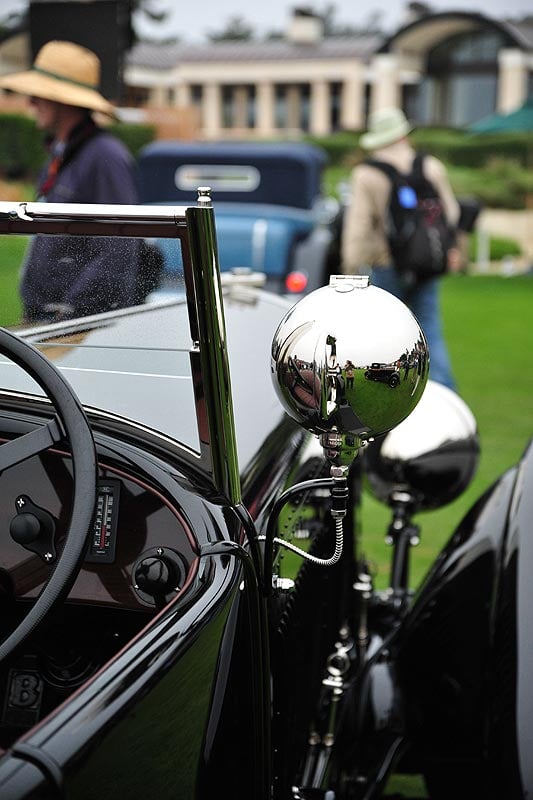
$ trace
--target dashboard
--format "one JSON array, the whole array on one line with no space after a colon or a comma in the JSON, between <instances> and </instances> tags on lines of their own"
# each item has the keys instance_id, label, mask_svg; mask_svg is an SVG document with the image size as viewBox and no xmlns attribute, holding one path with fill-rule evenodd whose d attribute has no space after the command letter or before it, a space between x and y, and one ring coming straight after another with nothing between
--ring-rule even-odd
<instances>
[{"instance_id":1,"label":"dashboard","mask_svg":"<svg viewBox=\"0 0 533 800\"><path fill-rule=\"evenodd\" d=\"M165 604L190 583L196 566L197 545L192 529L181 510L151 482L99 459L97 505L89 543L81 570L69 594L69 601L126 609L149 609ZM0 555L0 583L4 592L19 599L33 599L38 595L54 566L56 556L55 544L59 549L68 529L73 487L71 458L68 453L50 450L12 467L0 476L1 493L0 524L4 532Z\"/></svg>"}]
</instances>

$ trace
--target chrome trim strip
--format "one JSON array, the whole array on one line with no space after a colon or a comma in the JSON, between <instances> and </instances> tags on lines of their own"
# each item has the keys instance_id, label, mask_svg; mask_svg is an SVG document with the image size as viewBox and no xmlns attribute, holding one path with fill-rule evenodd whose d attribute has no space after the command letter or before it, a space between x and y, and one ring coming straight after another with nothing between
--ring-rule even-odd
<instances>
[{"instance_id":1,"label":"chrome trim strip","mask_svg":"<svg viewBox=\"0 0 533 800\"><path fill-rule=\"evenodd\" d=\"M190 357L197 408L198 430L202 453L208 449L215 484L234 506L242 501L230 376L224 313L216 236L214 210L204 203L198 207L187 208L186 215L189 233L191 276L187 275L189 261L184 251L185 279L188 297L192 280L197 316L196 322L199 346L192 346ZM201 381L202 385L201 395L196 388Z\"/></svg>"}]
</instances>

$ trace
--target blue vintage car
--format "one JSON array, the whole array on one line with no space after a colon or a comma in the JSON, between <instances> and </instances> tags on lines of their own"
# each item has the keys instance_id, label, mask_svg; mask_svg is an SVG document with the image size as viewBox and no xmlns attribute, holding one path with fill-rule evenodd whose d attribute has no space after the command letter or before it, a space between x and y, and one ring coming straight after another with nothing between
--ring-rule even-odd
<instances>
[{"instance_id":1,"label":"blue vintage car","mask_svg":"<svg viewBox=\"0 0 533 800\"><path fill-rule=\"evenodd\" d=\"M139 156L141 201L148 204L190 204L196 200L198 186L210 186L217 216L217 233L220 267L223 272L238 269L263 274L267 288L278 293L304 293L327 283L330 272L337 270L338 234L339 203L322 195L322 174L327 158L324 150L307 143L197 142L159 141L144 147ZM183 261L181 252L164 240L156 243L163 255L162 279L158 294L172 292L183 282Z\"/></svg>"}]
</instances>

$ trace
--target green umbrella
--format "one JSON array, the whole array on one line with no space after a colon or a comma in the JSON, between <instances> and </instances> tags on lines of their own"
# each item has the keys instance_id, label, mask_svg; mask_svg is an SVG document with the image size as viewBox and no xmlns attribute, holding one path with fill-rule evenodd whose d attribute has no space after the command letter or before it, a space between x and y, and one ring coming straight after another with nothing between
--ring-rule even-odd
<instances>
[{"instance_id":1,"label":"green umbrella","mask_svg":"<svg viewBox=\"0 0 533 800\"><path fill-rule=\"evenodd\" d=\"M467 129L473 133L493 133L533 131L533 96L527 99L521 107L507 114L495 113L482 119L477 122L470 125Z\"/></svg>"}]
</instances>

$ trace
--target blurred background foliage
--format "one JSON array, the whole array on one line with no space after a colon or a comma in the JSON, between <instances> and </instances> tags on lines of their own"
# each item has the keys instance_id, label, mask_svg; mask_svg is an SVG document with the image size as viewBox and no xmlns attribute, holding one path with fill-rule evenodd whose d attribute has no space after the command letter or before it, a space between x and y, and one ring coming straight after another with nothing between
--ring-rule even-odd
<instances>
[{"instance_id":1,"label":"blurred background foliage","mask_svg":"<svg viewBox=\"0 0 533 800\"><path fill-rule=\"evenodd\" d=\"M453 188L458 196L473 196L487 208L522 209L533 205L533 140L530 133L473 134L454 129L421 129L411 133L413 144L418 148L443 160L448 169ZM41 135L32 118L20 113L1 113L0 118L0 179L34 181L40 168L47 159ZM348 180L351 169L367 155L358 145L360 132L341 132L327 137L307 139L325 150L329 159L325 177L325 189L327 194L338 196L343 182ZM153 125L113 122L107 128L125 143L135 158L143 147L156 137L156 129Z\"/></svg>"}]
</instances>

